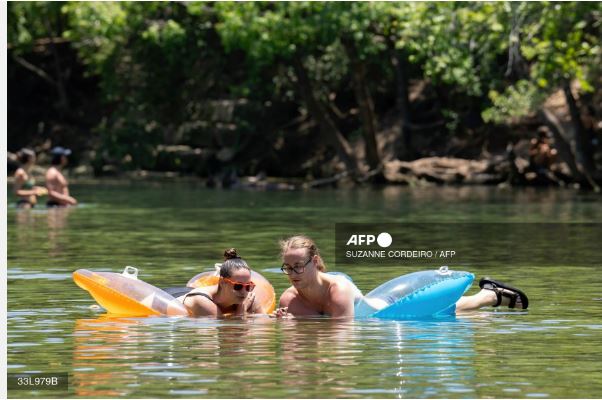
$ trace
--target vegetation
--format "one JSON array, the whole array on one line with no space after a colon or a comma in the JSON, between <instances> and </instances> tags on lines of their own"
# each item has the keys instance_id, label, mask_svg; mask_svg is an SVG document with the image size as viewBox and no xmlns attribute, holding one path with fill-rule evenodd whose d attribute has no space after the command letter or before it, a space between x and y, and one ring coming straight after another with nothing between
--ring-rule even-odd
<instances>
[{"instance_id":1,"label":"vegetation","mask_svg":"<svg viewBox=\"0 0 602 400\"><path fill-rule=\"evenodd\" d=\"M478 159L501 155L536 136L539 125L551 131L560 162L568 166L567 178L596 188L600 180L602 101L600 90L602 5L598 2L423 2L417 3L373 2L214 3L210 2L9 2L8 9L9 75L9 151L24 145L40 146L47 139L74 147L81 154L89 154L96 173L130 169L174 170L206 176L261 173L287 177L321 178L343 173L357 181L387 181L384 165L393 160L409 161L433 155Z\"/></svg>"}]
</instances>

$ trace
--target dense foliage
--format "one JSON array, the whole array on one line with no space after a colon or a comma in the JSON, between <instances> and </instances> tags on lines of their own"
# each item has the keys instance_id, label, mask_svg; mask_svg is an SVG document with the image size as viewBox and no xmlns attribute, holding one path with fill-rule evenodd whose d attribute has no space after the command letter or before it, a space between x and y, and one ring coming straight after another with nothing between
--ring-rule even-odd
<instances>
[{"instance_id":1,"label":"dense foliage","mask_svg":"<svg viewBox=\"0 0 602 400\"><path fill-rule=\"evenodd\" d=\"M573 155L585 173L596 174L601 118L601 58L602 2L412 2L245 2L12 2L8 4L9 79L9 148L48 139L92 151L97 173L108 165L125 168L174 169L205 175L229 170L244 175L263 171L276 176L323 176L346 170L357 177L380 168L384 160L451 154L481 158L481 148L495 142L501 145L485 149L490 154L519 139L507 131L522 119L544 115L547 98L556 93L564 94L567 113L554 113L565 125L560 138L575 142ZM199 151L171 156L164 150L178 145ZM395 132L391 146L378 145L384 130ZM459 149L449 143L466 143ZM551 121L539 118L540 125Z\"/></svg>"}]
</instances>

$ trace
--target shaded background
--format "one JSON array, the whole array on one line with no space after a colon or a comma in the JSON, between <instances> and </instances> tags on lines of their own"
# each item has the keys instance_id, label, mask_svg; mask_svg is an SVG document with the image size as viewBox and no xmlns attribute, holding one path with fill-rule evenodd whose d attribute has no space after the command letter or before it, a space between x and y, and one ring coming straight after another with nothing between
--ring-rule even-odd
<instances>
[{"instance_id":1,"label":"shaded background","mask_svg":"<svg viewBox=\"0 0 602 400\"><path fill-rule=\"evenodd\" d=\"M432 181L527 184L580 182L585 187L599 186L601 118L601 68L600 33L602 6L600 2L358 3L315 2L311 3L114 2L9 2L8 7L8 151L31 145L42 153L41 163L46 162L45 151L54 144L75 148L73 163L81 174L110 175L141 169L207 177L227 187L238 175L261 175L312 180L347 173L356 181L368 180L407 183L406 173ZM486 160L490 163L467 173L468 164L458 161L443 175L437 159L423 167L396 163L435 156L464 160ZM529 154L529 140L537 138L540 131L558 152L555 160L539 159Z\"/></svg>"}]
</instances>

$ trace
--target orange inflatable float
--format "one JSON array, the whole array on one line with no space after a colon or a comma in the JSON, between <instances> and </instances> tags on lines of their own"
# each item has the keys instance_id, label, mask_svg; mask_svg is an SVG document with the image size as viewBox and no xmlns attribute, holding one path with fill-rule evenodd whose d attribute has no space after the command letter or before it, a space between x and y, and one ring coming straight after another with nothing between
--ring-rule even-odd
<instances>
[{"instance_id":1,"label":"orange inflatable float","mask_svg":"<svg viewBox=\"0 0 602 400\"><path fill-rule=\"evenodd\" d=\"M73 273L73 280L80 287L85 290L110 314L117 316L128 316L132 317L145 316L189 316L188 311L185 306L170 294L137 278L137 268L127 266L122 274L107 272L95 272L84 269L79 269ZM256 299L263 307L266 313L271 313L275 307L275 293L271 284L259 273L252 271L252 279L255 284ZM189 281L187 286L195 288L216 285L219 281L219 272L215 270L198 274Z\"/></svg>"}]
</instances>

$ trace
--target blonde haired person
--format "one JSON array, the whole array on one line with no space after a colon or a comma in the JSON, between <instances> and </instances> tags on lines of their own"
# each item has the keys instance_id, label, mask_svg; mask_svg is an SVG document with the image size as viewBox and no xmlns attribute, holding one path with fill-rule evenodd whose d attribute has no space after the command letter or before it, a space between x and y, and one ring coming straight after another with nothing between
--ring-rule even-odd
<instances>
[{"instance_id":1,"label":"blonde haired person","mask_svg":"<svg viewBox=\"0 0 602 400\"><path fill-rule=\"evenodd\" d=\"M283 262L281 269L287 276L292 286L287 289L280 298L279 308L273 313L277 317L312 316L327 315L333 317L352 317L354 313L354 305L357 294L353 285L344 276L326 274L326 268L316 245L312 239L303 235L296 235L280 241L281 255ZM481 290L474 295L461 297L456 304L456 313L471 311L488 306L497 307L501 305L513 308L526 309L528 305L528 299L525 293L518 289L490 278L482 278L479 283Z\"/></svg>"},{"instance_id":2,"label":"blonde haired person","mask_svg":"<svg viewBox=\"0 0 602 400\"><path fill-rule=\"evenodd\" d=\"M279 307L275 312L277 317L296 316L310 316L327 315L331 317L354 317L354 302L356 294L355 289L349 281L343 276L326 274L326 267L317 247L313 240L306 236L298 235L280 241L281 255L283 262L281 269L287 276L292 286L285 290L280 298Z\"/></svg>"}]
</instances>

